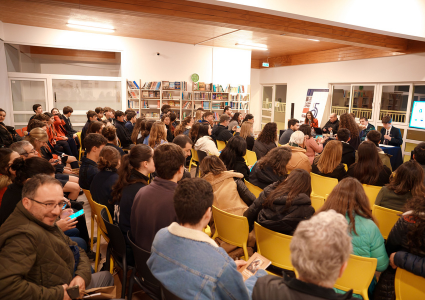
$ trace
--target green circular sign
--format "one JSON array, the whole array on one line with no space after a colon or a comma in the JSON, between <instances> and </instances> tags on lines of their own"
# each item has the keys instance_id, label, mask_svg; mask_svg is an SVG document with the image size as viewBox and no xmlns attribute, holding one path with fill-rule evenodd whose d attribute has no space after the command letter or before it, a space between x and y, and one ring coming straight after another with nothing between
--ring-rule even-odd
<instances>
[{"instance_id":1,"label":"green circular sign","mask_svg":"<svg viewBox=\"0 0 425 300\"><path fill-rule=\"evenodd\" d=\"M194 72L191 76L192 81L194 82L198 82L199 80L199 75L195 73Z\"/></svg>"}]
</instances>

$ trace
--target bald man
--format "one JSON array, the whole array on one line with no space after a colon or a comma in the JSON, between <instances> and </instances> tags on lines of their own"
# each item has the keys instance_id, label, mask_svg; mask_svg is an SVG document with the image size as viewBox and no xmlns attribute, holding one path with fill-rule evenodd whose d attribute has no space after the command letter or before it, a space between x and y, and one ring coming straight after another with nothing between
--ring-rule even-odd
<instances>
[{"instance_id":1,"label":"bald man","mask_svg":"<svg viewBox=\"0 0 425 300\"><path fill-rule=\"evenodd\" d=\"M329 118L329 120L322 129L323 133L329 134L331 130L335 135L339 128L339 121L337 115L338 114L332 113Z\"/></svg>"}]
</instances>

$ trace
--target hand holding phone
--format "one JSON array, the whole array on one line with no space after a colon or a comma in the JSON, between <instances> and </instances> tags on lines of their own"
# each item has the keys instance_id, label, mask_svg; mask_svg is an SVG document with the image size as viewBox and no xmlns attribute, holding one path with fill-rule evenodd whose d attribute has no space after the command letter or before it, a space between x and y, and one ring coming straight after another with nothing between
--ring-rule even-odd
<instances>
[{"instance_id":1,"label":"hand holding phone","mask_svg":"<svg viewBox=\"0 0 425 300\"><path fill-rule=\"evenodd\" d=\"M78 299L80 295L79 291L79 287L78 285L74 285L76 286L68 287L66 290L67 293L70 298L74 300L74 299Z\"/></svg>"},{"instance_id":2,"label":"hand holding phone","mask_svg":"<svg viewBox=\"0 0 425 300\"><path fill-rule=\"evenodd\" d=\"M70 215L69 218L74 219L84 214L84 209L83 209L79 210L80 211L73 213L75 214Z\"/></svg>"}]
</instances>

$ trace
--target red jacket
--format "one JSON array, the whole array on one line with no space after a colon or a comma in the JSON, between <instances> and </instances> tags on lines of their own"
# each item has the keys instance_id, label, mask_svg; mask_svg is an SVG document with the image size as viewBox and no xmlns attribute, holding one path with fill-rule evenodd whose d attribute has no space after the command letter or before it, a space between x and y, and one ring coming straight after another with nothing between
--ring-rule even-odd
<instances>
[{"instance_id":1,"label":"red jacket","mask_svg":"<svg viewBox=\"0 0 425 300\"><path fill-rule=\"evenodd\" d=\"M310 125L311 127L318 128L318 120L315 118L314 118L312 123ZM304 124L309 124L309 123L305 121Z\"/></svg>"},{"instance_id":2,"label":"red jacket","mask_svg":"<svg viewBox=\"0 0 425 300\"><path fill-rule=\"evenodd\" d=\"M62 119L57 115L55 115L54 118L55 120L53 124L55 129L58 136L66 136L67 132L63 126L66 124L64 120Z\"/></svg>"}]
</instances>

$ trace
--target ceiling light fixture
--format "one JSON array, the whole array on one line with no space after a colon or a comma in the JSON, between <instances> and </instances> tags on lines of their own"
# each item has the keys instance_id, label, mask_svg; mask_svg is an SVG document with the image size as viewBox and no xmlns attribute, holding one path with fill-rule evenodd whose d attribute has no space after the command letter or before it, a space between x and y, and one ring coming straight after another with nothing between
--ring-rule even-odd
<instances>
[{"instance_id":1,"label":"ceiling light fixture","mask_svg":"<svg viewBox=\"0 0 425 300\"><path fill-rule=\"evenodd\" d=\"M66 25L69 27L79 29L87 30L92 31L96 31L108 33L112 33L116 31L115 30L112 25L99 23L89 22L74 20L70 20Z\"/></svg>"},{"instance_id":2,"label":"ceiling light fixture","mask_svg":"<svg viewBox=\"0 0 425 300\"><path fill-rule=\"evenodd\" d=\"M321 40L313 39L307 39L311 41L319 42Z\"/></svg>"},{"instance_id":3,"label":"ceiling light fixture","mask_svg":"<svg viewBox=\"0 0 425 300\"><path fill-rule=\"evenodd\" d=\"M258 44L240 43L235 43L235 45L242 48L258 50L268 50L267 45L262 44Z\"/></svg>"}]
</instances>

